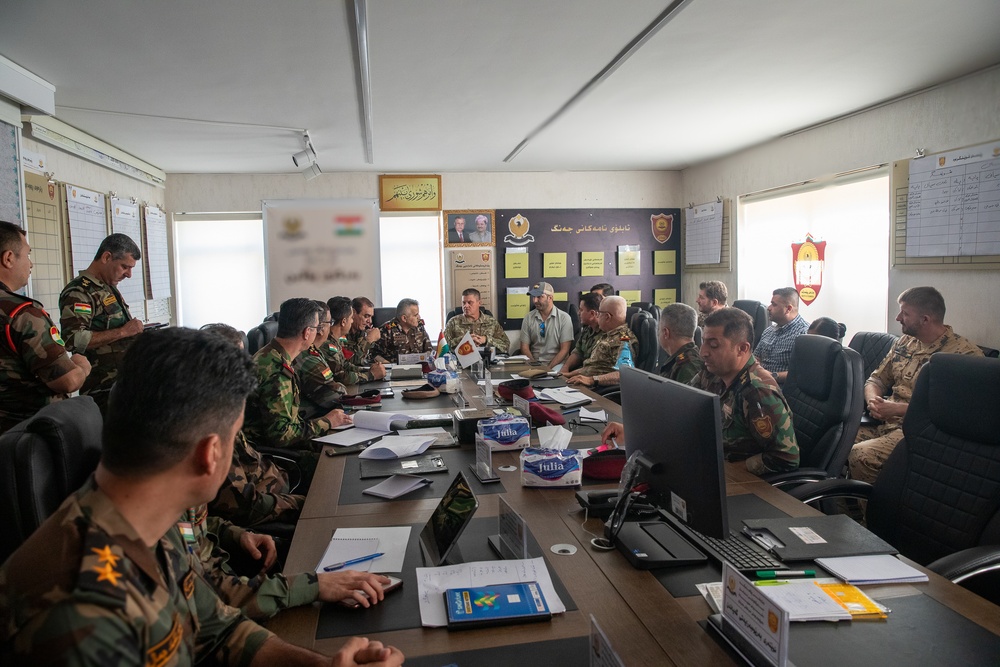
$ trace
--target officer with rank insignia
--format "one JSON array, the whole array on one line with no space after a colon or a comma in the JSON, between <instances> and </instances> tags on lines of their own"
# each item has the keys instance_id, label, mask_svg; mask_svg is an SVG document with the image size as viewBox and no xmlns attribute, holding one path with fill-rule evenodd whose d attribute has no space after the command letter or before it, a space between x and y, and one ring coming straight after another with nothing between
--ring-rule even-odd
<instances>
[{"instance_id":1,"label":"officer with rank insignia","mask_svg":"<svg viewBox=\"0 0 1000 667\"><path fill-rule=\"evenodd\" d=\"M35 414L42 407L80 388L91 370L89 361L82 355L68 355L58 331L39 301L14 293L27 285L31 271L30 248L23 229L11 223L0 220L0 346L0 433Z\"/></svg>"},{"instance_id":2,"label":"officer with rank insignia","mask_svg":"<svg viewBox=\"0 0 1000 667\"><path fill-rule=\"evenodd\" d=\"M599 318L598 313L601 300L604 298L600 292L589 292L582 295L579 301L578 310L581 327L569 356L561 369L560 374L566 376L586 363L590 356L601 332L599 325Z\"/></svg>"},{"instance_id":3,"label":"officer with rank insignia","mask_svg":"<svg viewBox=\"0 0 1000 667\"><path fill-rule=\"evenodd\" d=\"M570 385L592 386L611 383L609 375L613 373L617 375L615 366L624 345L629 345L631 350L637 350L637 340L634 334L625 323L627 304L622 296L608 296L601 301L598 311L598 324L602 332L597 338L590 356L584 366L568 374Z\"/></svg>"},{"instance_id":4,"label":"officer with rank insignia","mask_svg":"<svg viewBox=\"0 0 1000 667\"><path fill-rule=\"evenodd\" d=\"M193 530L177 524L189 507L200 505L213 498L229 468L234 439L241 426L244 400L255 384L253 364L248 357L214 334L186 329L164 329L140 335L123 358L117 382L109 397L100 464L91 479L73 495L0 567L0 664L176 665L199 664L255 665L330 664L331 659L285 642L222 602L200 573ZM361 638L348 641L332 661L334 665L374 662L399 666L404 658L399 651Z\"/></svg>"},{"instance_id":5,"label":"officer with rank insignia","mask_svg":"<svg viewBox=\"0 0 1000 667\"><path fill-rule=\"evenodd\" d=\"M319 348L327 342L330 326L330 307L324 302L316 300L316 304L321 309L319 326L312 345L295 359L293 367L299 377L302 392L300 399L300 413L307 419L325 414L331 410L340 406L340 399L346 392L346 387L335 379L334 374Z\"/></svg>"},{"instance_id":6,"label":"officer with rank insignia","mask_svg":"<svg viewBox=\"0 0 1000 667\"><path fill-rule=\"evenodd\" d=\"M444 338L451 349L455 349L466 333L470 333L474 344L479 347L488 345L496 349L500 353L508 353L510 345L510 341L503 329L496 319L481 310L481 295L478 289L468 288L462 292L462 314L454 316L447 321L444 332Z\"/></svg>"},{"instance_id":7,"label":"officer with rank insignia","mask_svg":"<svg viewBox=\"0 0 1000 667\"><path fill-rule=\"evenodd\" d=\"M398 363L399 355L429 352L431 348L431 343L424 327L424 323L419 314L419 304L415 299L404 298L397 305L395 317L380 327L381 338L373 347L373 354L380 356L391 363Z\"/></svg>"},{"instance_id":8,"label":"officer with rank insignia","mask_svg":"<svg viewBox=\"0 0 1000 667\"><path fill-rule=\"evenodd\" d=\"M694 340L698 314L693 307L683 303L673 303L662 309L658 324L658 341L662 349L670 355L658 371L661 376L687 385L705 366L699 349Z\"/></svg>"},{"instance_id":9,"label":"officer with rank insignia","mask_svg":"<svg viewBox=\"0 0 1000 667\"><path fill-rule=\"evenodd\" d=\"M135 242L125 234L116 233L104 238L91 264L65 286L60 296L60 326L68 350L86 355L93 368L80 393L92 396L103 412L107 401L107 395L117 376L119 362L135 336L145 328L141 320L133 318L117 287L121 280L131 278L132 270L142 255Z\"/></svg>"},{"instance_id":10,"label":"officer with rank insignia","mask_svg":"<svg viewBox=\"0 0 1000 667\"><path fill-rule=\"evenodd\" d=\"M374 303L366 297L355 297L351 302L353 314L352 323L349 331L344 338L343 348L352 353L351 361L357 365L362 365L368 361L372 345L379 341L381 334L379 328L372 326L372 319L374 315ZM326 303L331 304L332 299Z\"/></svg>"},{"instance_id":11,"label":"officer with rank insignia","mask_svg":"<svg viewBox=\"0 0 1000 667\"><path fill-rule=\"evenodd\" d=\"M386 374L385 366L379 362L373 362L367 371L350 361L346 360L344 337L350 329L352 320L352 311L351 302L344 297L334 297L327 302L330 309L330 331L326 342L319 346L319 350L327 362L335 380L346 385L354 385L366 382L383 379Z\"/></svg>"}]
</instances>

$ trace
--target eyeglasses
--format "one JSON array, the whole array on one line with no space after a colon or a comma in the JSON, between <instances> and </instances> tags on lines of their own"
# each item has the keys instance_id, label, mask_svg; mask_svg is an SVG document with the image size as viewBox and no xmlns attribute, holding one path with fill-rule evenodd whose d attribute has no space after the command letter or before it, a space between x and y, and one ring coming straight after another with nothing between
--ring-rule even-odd
<instances>
[{"instance_id":1,"label":"eyeglasses","mask_svg":"<svg viewBox=\"0 0 1000 667\"><path fill-rule=\"evenodd\" d=\"M332 325L332 320L327 320L329 321L323 321L319 322L319 327L323 327Z\"/></svg>"},{"instance_id":2,"label":"eyeglasses","mask_svg":"<svg viewBox=\"0 0 1000 667\"><path fill-rule=\"evenodd\" d=\"M546 330L546 324L543 322L539 324L540 337L544 339L545 338Z\"/></svg>"}]
</instances>

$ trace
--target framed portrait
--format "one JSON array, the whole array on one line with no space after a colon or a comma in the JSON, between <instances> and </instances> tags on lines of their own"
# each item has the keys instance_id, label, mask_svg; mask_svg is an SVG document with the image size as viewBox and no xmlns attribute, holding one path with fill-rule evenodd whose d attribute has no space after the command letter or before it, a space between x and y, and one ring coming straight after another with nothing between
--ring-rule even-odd
<instances>
[{"instance_id":1,"label":"framed portrait","mask_svg":"<svg viewBox=\"0 0 1000 667\"><path fill-rule=\"evenodd\" d=\"M443 212L443 238L445 247L477 246L495 246L495 210L453 210Z\"/></svg>"}]
</instances>

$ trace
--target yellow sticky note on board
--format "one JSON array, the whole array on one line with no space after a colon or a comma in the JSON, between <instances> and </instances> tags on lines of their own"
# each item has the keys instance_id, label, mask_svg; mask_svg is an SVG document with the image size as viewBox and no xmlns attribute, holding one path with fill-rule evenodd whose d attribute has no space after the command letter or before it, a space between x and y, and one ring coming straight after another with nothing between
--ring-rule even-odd
<instances>
[{"instance_id":1,"label":"yellow sticky note on board","mask_svg":"<svg viewBox=\"0 0 1000 667\"><path fill-rule=\"evenodd\" d=\"M659 250L654 252L654 275L676 275L676 250Z\"/></svg>"},{"instance_id":2,"label":"yellow sticky note on board","mask_svg":"<svg viewBox=\"0 0 1000 667\"><path fill-rule=\"evenodd\" d=\"M543 277L548 278L566 278L567 252L555 253L547 252L543 254Z\"/></svg>"},{"instance_id":3,"label":"yellow sticky note on board","mask_svg":"<svg viewBox=\"0 0 1000 667\"><path fill-rule=\"evenodd\" d=\"M522 319L526 316L530 309L530 297L526 294L507 294L507 319Z\"/></svg>"},{"instance_id":4,"label":"yellow sticky note on board","mask_svg":"<svg viewBox=\"0 0 1000 667\"><path fill-rule=\"evenodd\" d=\"M619 290L619 296L623 297L626 301L628 306L637 301L641 301L641 290Z\"/></svg>"},{"instance_id":5,"label":"yellow sticky note on board","mask_svg":"<svg viewBox=\"0 0 1000 667\"><path fill-rule=\"evenodd\" d=\"M677 291L674 287L670 289L654 289L654 303L662 308L677 301L676 295Z\"/></svg>"},{"instance_id":6,"label":"yellow sticky note on board","mask_svg":"<svg viewBox=\"0 0 1000 667\"><path fill-rule=\"evenodd\" d=\"M560 302L564 302L568 301L568 292L554 292L553 297L553 301Z\"/></svg>"},{"instance_id":7,"label":"yellow sticky note on board","mask_svg":"<svg viewBox=\"0 0 1000 667\"><path fill-rule=\"evenodd\" d=\"M604 252L595 252L585 251L581 253L581 276L604 277Z\"/></svg>"},{"instance_id":8,"label":"yellow sticky note on board","mask_svg":"<svg viewBox=\"0 0 1000 667\"><path fill-rule=\"evenodd\" d=\"M505 277L508 279L518 278L523 279L529 277L529 255L526 253L505 253Z\"/></svg>"},{"instance_id":9,"label":"yellow sticky note on board","mask_svg":"<svg viewBox=\"0 0 1000 667\"><path fill-rule=\"evenodd\" d=\"M640 275L640 251L623 251L619 253L619 268L618 275Z\"/></svg>"}]
</instances>

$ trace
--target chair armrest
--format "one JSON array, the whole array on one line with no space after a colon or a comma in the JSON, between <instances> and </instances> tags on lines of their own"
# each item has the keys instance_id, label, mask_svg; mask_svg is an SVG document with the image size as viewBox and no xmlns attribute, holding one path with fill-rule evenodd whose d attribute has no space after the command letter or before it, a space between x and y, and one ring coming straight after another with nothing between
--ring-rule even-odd
<instances>
[{"instance_id":1,"label":"chair armrest","mask_svg":"<svg viewBox=\"0 0 1000 667\"><path fill-rule=\"evenodd\" d=\"M829 479L800 485L787 491L788 494L804 503L809 504L825 499L843 497L849 497L867 500L870 496L873 488L870 484L856 480L840 479Z\"/></svg>"},{"instance_id":2,"label":"chair armrest","mask_svg":"<svg viewBox=\"0 0 1000 667\"><path fill-rule=\"evenodd\" d=\"M927 568L956 583L961 583L966 580L985 573L1000 571L1000 545L985 545L966 549L940 558L927 565Z\"/></svg>"},{"instance_id":3,"label":"chair armrest","mask_svg":"<svg viewBox=\"0 0 1000 667\"><path fill-rule=\"evenodd\" d=\"M760 476L763 480L780 489L787 490L802 483L823 481L829 478L828 474L824 469L818 468L800 468L794 471L774 473L767 473Z\"/></svg>"},{"instance_id":4,"label":"chair armrest","mask_svg":"<svg viewBox=\"0 0 1000 667\"><path fill-rule=\"evenodd\" d=\"M303 482L304 477L303 468L301 464L303 452L279 448L269 447L261 447L256 449L260 454L271 460L280 468L288 474L289 487L288 492L295 493L298 488Z\"/></svg>"}]
</instances>

